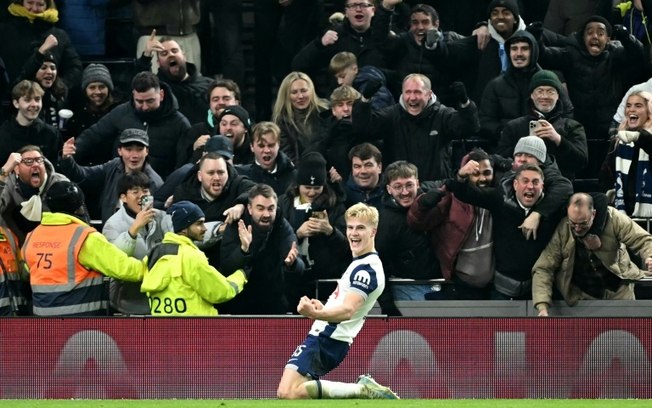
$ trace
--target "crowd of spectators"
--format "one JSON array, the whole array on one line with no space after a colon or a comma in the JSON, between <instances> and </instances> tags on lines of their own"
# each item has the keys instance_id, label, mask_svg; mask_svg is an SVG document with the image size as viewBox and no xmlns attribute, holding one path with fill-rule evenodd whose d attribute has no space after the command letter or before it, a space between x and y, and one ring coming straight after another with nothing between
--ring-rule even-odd
<instances>
[{"instance_id":1,"label":"crowd of spectators","mask_svg":"<svg viewBox=\"0 0 652 408\"><path fill-rule=\"evenodd\" d=\"M315 297L315 280L338 278L351 261L344 212L360 201L377 208L380 214L376 246L389 283L378 302L387 314L401 314L394 301L416 300L533 299L541 315L547 315L552 299L634 299L632 283L652 272L652 237L632 219L652 216L652 79L652 43L646 17L652 10L652 1L536 1L519 0L447 1L370 0L310 1L109 0L99 1L14 0L0 4L0 163L0 243L3 247L0 310L3 314L92 315L107 313L177 315L254 314L293 314L301 296ZM252 61L245 43L247 25L253 26ZM446 280L442 290L431 282L438 279Z\"/></svg>"}]
</instances>

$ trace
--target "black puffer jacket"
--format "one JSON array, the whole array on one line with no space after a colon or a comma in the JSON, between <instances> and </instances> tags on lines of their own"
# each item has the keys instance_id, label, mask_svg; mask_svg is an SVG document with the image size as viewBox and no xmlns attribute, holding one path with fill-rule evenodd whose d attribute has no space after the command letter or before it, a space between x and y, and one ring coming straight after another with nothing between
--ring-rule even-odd
<instances>
[{"instance_id":1,"label":"black puffer jacket","mask_svg":"<svg viewBox=\"0 0 652 408\"><path fill-rule=\"evenodd\" d=\"M384 162L389 163L398 160L406 160L418 166L420 180L437 180L450 177L452 171L451 140L472 136L479 128L477 108L472 101L467 107L457 110L443 105L433 96L427 106L419 115L414 116L405 111L402 99L398 104L373 113L369 103L358 101L354 104L352 118L354 131L364 135L371 141L381 139L385 142L382 150Z\"/></svg>"},{"instance_id":2,"label":"black puffer jacket","mask_svg":"<svg viewBox=\"0 0 652 408\"><path fill-rule=\"evenodd\" d=\"M220 196L210 202L204 199L201 194L201 183L197 178L195 168L186 174L186 180L175 188L173 201L176 202L185 200L190 201L199 206L205 214L205 218L207 222L214 221L224 221L225 217L222 213L229 208L237 204L242 204L246 205L248 191L256 184L246 177L238 175L234 167L227 164L227 170L229 178Z\"/></svg>"},{"instance_id":3,"label":"black puffer jacket","mask_svg":"<svg viewBox=\"0 0 652 408\"><path fill-rule=\"evenodd\" d=\"M419 73L428 77L431 81L433 91L440 101L446 105L452 106L453 102L450 96L449 87L453 80L453 71L443 64L442 60L438 58L434 52L428 50L414 40L414 36L409 32L403 32L397 35L389 33L393 22L392 13L381 6L378 6L371 24L372 39L375 45L383 54L389 65L389 69L394 71L394 84L391 84L390 89L400 91L400 85L405 76L412 73ZM443 32L444 41L457 40L465 37L454 32Z\"/></svg>"},{"instance_id":4,"label":"black puffer jacket","mask_svg":"<svg viewBox=\"0 0 652 408\"><path fill-rule=\"evenodd\" d=\"M25 63L43 43L50 33L57 38L58 45L50 50L57 62L58 77L59 75L70 89L81 84L82 64L79 55L73 46L67 33L63 30L43 20L35 19L32 24L24 17L9 16L7 20L0 23L0 46L0 55L4 61L10 81L15 82L18 78ZM42 63L43 56L37 53L41 59L38 63Z\"/></svg>"},{"instance_id":5,"label":"black puffer jacket","mask_svg":"<svg viewBox=\"0 0 652 408\"><path fill-rule=\"evenodd\" d=\"M374 45L371 38L371 28L362 34L352 29L347 19L343 23L333 28L338 34L338 40L334 44L327 46L323 46L321 42L321 35L317 38L309 43L301 50L297 53L292 62L292 70L304 72L312 76L324 67L328 67L330 60L336 53L344 51L351 52L356 55L359 67L370 65L380 68L386 67L386 62L384 56Z\"/></svg>"},{"instance_id":6,"label":"black puffer jacket","mask_svg":"<svg viewBox=\"0 0 652 408\"><path fill-rule=\"evenodd\" d=\"M573 181L577 173L582 171L588 165L588 150L586 134L582 124L573 119L564 116L559 102L551 113L544 114L544 119L550 123L561 137L559 147L548 139L544 139L548 155L554 158L563 176ZM534 113L531 100L530 102L530 114L508 121L504 128L497 148L496 153L504 157L513 157L515 147L519 139L529 133L529 121L541 119L539 115Z\"/></svg>"},{"instance_id":7,"label":"black puffer jacket","mask_svg":"<svg viewBox=\"0 0 652 408\"><path fill-rule=\"evenodd\" d=\"M304 265L302 258L298 257L290 269L285 266L284 261L292 246L297 239L293 229L278 209L272 230L266 231L259 228L253 223L249 214L245 212L243 220L247 226L252 225L252 241L247 254L243 253L241 249L237 223L232 223L226 228L221 244L221 264L219 270L227 276L248 263L251 267L251 273L248 281L243 291L233 299L221 305L220 309L221 313L234 314L284 314L291 311L285 292L286 288L285 278L287 274L303 275Z\"/></svg>"},{"instance_id":8,"label":"black puffer jacket","mask_svg":"<svg viewBox=\"0 0 652 408\"><path fill-rule=\"evenodd\" d=\"M191 63L187 62L186 67L188 75L187 79L180 81L170 76L162 70L158 70L157 77L162 81L168 84L178 102L180 112L188 119L191 124L195 124L204 121L206 117L206 113L209 108L207 93L208 87L212 80L211 78L200 75L195 65ZM136 61L136 68L137 72L144 71L151 71L151 64L152 58L143 55Z\"/></svg>"},{"instance_id":9,"label":"black puffer jacket","mask_svg":"<svg viewBox=\"0 0 652 408\"><path fill-rule=\"evenodd\" d=\"M575 107L574 118L585 126L587 138L606 139L613 114L616 110L622 97L629 87L640 81L642 71L646 66L644 53L642 44L631 35L620 46L613 43L608 43L604 51L596 56L591 56L586 49L582 35L583 30L575 34L573 43L564 47L540 47L540 65L547 69L556 69L562 71L567 83L570 97Z\"/></svg>"},{"instance_id":10,"label":"black puffer jacket","mask_svg":"<svg viewBox=\"0 0 652 408\"><path fill-rule=\"evenodd\" d=\"M118 106L103 117L95 124L80 134L76 141L76 160L98 162L90 157L100 154L105 155L109 152L116 152L120 134L124 129L133 128L145 130L149 137L149 162L156 172L164 179L174 170L177 162L177 156L181 153L178 148L179 141L190 126L187 118L178 111L178 103L167 84L161 82L161 88L165 95L158 110L148 112L139 112L134 108L133 99Z\"/></svg>"},{"instance_id":11,"label":"black puffer jacket","mask_svg":"<svg viewBox=\"0 0 652 408\"><path fill-rule=\"evenodd\" d=\"M440 264L431 248L428 234L409 227L407 221L408 208L401 207L389 194L384 194L382 201L376 239L376 248L383 263L386 277L393 277L415 279L428 279L441 278Z\"/></svg>"},{"instance_id":12,"label":"black puffer jacket","mask_svg":"<svg viewBox=\"0 0 652 408\"><path fill-rule=\"evenodd\" d=\"M249 177L253 181L257 183L263 183L272 187L277 194L279 196L285 193L295 179L297 170L295 166L283 152L279 151L276 160L276 170L272 173L264 169L255 162L236 166L238 174Z\"/></svg>"}]
</instances>

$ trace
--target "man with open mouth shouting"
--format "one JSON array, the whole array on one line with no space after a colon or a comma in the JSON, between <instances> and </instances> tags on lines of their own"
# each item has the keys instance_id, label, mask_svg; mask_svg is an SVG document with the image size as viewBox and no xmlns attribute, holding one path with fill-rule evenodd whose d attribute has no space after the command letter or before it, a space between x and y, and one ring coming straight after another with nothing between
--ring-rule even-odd
<instances>
[{"instance_id":1,"label":"man with open mouth shouting","mask_svg":"<svg viewBox=\"0 0 652 408\"><path fill-rule=\"evenodd\" d=\"M20 243L22 243L27 233L31 231L40 223L42 211L49 211L43 199L49 188L54 182L68 180L65 176L55 172L53 165L43 154L41 149L35 145L27 145L9 154L6 162L0 169L0 213L7 226L15 233Z\"/></svg>"}]
</instances>

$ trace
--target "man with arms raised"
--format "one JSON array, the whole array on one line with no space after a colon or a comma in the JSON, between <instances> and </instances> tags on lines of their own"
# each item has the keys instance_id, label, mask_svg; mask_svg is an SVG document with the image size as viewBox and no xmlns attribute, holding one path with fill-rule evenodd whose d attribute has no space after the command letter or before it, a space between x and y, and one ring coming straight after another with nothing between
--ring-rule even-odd
<instances>
[{"instance_id":1,"label":"man with arms raised","mask_svg":"<svg viewBox=\"0 0 652 408\"><path fill-rule=\"evenodd\" d=\"M168 36L157 39L154 32L148 40L143 54L136 62L136 68L138 72L152 70L152 56L155 51L159 68L157 74L158 78L169 85L172 92L177 98L179 105L179 111L193 124L201 121L205 118L204 114L208 108L208 104L205 95L212 80L199 74L197 67L192 63L188 62L184 53L177 41Z\"/></svg>"},{"instance_id":2,"label":"man with arms raised","mask_svg":"<svg viewBox=\"0 0 652 408\"><path fill-rule=\"evenodd\" d=\"M389 163L399 160L405 160L416 165L419 170L422 180L437 180L451 177L453 167L450 155L451 140L463 138L476 132L479 128L478 112L475 103L468 98L465 86L460 82L453 83L450 89L456 103L456 109L441 104L431 89L431 81L423 74L410 74L403 81L400 102L394 105L373 113L369 101L378 88L365 87L362 92L362 98L354 103L352 115L353 129L363 135L369 140L382 139L384 143L382 152L384 160Z\"/></svg>"}]
</instances>

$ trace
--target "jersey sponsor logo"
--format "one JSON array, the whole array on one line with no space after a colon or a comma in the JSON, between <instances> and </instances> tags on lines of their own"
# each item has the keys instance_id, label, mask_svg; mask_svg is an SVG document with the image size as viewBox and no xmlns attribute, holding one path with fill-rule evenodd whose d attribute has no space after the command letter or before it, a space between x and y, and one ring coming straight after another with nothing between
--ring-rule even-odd
<instances>
[{"instance_id":1,"label":"jersey sponsor logo","mask_svg":"<svg viewBox=\"0 0 652 408\"><path fill-rule=\"evenodd\" d=\"M358 270L354 275L352 279L352 285L355 286L361 286L368 289L371 283L371 277L369 273L365 270Z\"/></svg>"}]
</instances>

